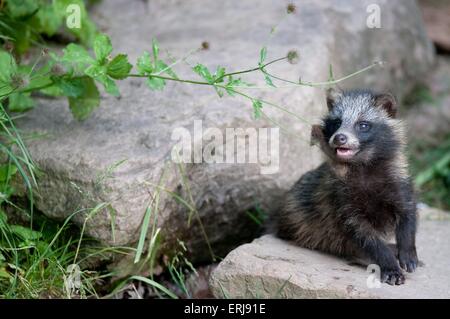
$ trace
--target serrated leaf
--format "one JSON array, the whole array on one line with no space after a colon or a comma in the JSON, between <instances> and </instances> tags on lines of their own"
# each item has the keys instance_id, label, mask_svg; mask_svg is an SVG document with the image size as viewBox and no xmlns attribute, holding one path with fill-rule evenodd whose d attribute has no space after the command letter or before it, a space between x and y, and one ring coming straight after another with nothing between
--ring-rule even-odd
<instances>
[{"instance_id":1,"label":"serrated leaf","mask_svg":"<svg viewBox=\"0 0 450 319\"><path fill-rule=\"evenodd\" d=\"M167 64L160 60L159 60L157 61L156 62L156 68L154 71L155 73L160 72L165 73L176 79L178 79L178 77L175 73L171 68L169 68Z\"/></svg>"},{"instance_id":2,"label":"serrated leaf","mask_svg":"<svg viewBox=\"0 0 450 319\"><path fill-rule=\"evenodd\" d=\"M107 73L111 78L116 79L123 79L127 77L132 67L132 65L128 62L127 55L123 54L118 54L112 61L108 63L107 69Z\"/></svg>"},{"instance_id":3,"label":"serrated leaf","mask_svg":"<svg viewBox=\"0 0 450 319\"><path fill-rule=\"evenodd\" d=\"M260 57L259 64L262 65L266 58L267 53L267 49L265 46L261 48L260 53Z\"/></svg>"},{"instance_id":4,"label":"serrated leaf","mask_svg":"<svg viewBox=\"0 0 450 319\"><path fill-rule=\"evenodd\" d=\"M149 77L146 82L150 89L155 90L162 90L165 86L166 83L164 79L162 79L154 77Z\"/></svg>"},{"instance_id":5,"label":"serrated leaf","mask_svg":"<svg viewBox=\"0 0 450 319\"><path fill-rule=\"evenodd\" d=\"M63 78L58 81L57 84L63 95L69 97L78 97L82 95L85 89L85 82L84 77L76 77L74 78Z\"/></svg>"},{"instance_id":6,"label":"serrated leaf","mask_svg":"<svg viewBox=\"0 0 450 319\"><path fill-rule=\"evenodd\" d=\"M237 87L245 85L249 85L240 78L235 79L231 76L229 76L228 79L228 81L225 87L227 92L230 96L234 96L235 95L234 88Z\"/></svg>"},{"instance_id":7,"label":"serrated leaf","mask_svg":"<svg viewBox=\"0 0 450 319\"><path fill-rule=\"evenodd\" d=\"M252 102L254 113L254 117L255 119L259 119L261 116L261 110L263 106L261 101L257 99L253 99Z\"/></svg>"},{"instance_id":8,"label":"serrated leaf","mask_svg":"<svg viewBox=\"0 0 450 319\"><path fill-rule=\"evenodd\" d=\"M12 77L17 71L17 65L12 55L5 51L0 50L0 85L10 83Z\"/></svg>"},{"instance_id":9,"label":"serrated leaf","mask_svg":"<svg viewBox=\"0 0 450 319\"><path fill-rule=\"evenodd\" d=\"M231 96L235 96L235 93L233 89L233 86L228 86L228 84L225 88L226 92Z\"/></svg>"},{"instance_id":10,"label":"serrated leaf","mask_svg":"<svg viewBox=\"0 0 450 319\"><path fill-rule=\"evenodd\" d=\"M7 95L13 91L14 89L12 85L12 77L16 74L17 70L17 66L15 61L13 57L7 52L0 50L0 97Z\"/></svg>"},{"instance_id":11,"label":"serrated leaf","mask_svg":"<svg viewBox=\"0 0 450 319\"><path fill-rule=\"evenodd\" d=\"M193 67L193 71L199 75L209 83L213 83L213 78L210 72L207 67L201 64L197 64L197 65Z\"/></svg>"},{"instance_id":12,"label":"serrated leaf","mask_svg":"<svg viewBox=\"0 0 450 319\"><path fill-rule=\"evenodd\" d=\"M224 81L224 78L223 78L225 74L225 68L223 67L218 66L216 71L214 75L214 82L216 83L220 83Z\"/></svg>"},{"instance_id":13,"label":"serrated leaf","mask_svg":"<svg viewBox=\"0 0 450 319\"><path fill-rule=\"evenodd\" d=\"M34 103L30 96L30 93L13 93L9 95L9 100L8 109L13 112L24 112L29 110L34 107Z\"/></svg>"},{"instance_id":14,"label":"serrated leaf","mask_svg":"<svg viewBox=\"0 0 450 319\"><path fill-rule=\"evenodd\" d=\"M94 79L101 76L105 76L107 71L107 67L103 65L94 64L90 66L84 71L85 74Z\"/></svg>"},{"instance_id":15,"label":"serrated leaf","mask_svg":"<svg viewBox=\"0 0 450 319\"><path fill-rule=\"evenodd\" d=\"M104 86L106 92L114 96L119 96L120 94L118 88L116 84L107 74L107 66L105 65L92 65L87 69L85 70L85 74L99 82Z\"/></svg>"},{"instance_id":16,"label":"serrated leaf","mask_svg":"<svg viewBox=\"0 0 450 319\"><path fill-rule=\"evenodd\" d=\"M60 61L66 65L72 67L74 71L82 73L87 67L95 63L95 59L90 56L86 49L85 49L79 45L71 43L63 50L63 55Z\"/></svg>"},{"instance_id":17,"label":"serrated leaf","mask_svg":"<svg viewBox=\"0 0 450 319\"><path fill-rule=\"evenodd\" d=\"M102 75L98 77L97 76L96 80L101 83L104 87L106 92L114 96L118 96L121 94L120 93L116 84L113 80L106 75Z\"/></svg>"},{"instance_id":18,"label":"serrated leaf","mask_svg":"<svg viewBox=\"0 0 450 319\"><path fill-rule=\"evenodd\" d=\"M79 78L83 89L82 93L77 97L69 97L69 106L72 113L75 118L79 120L82 120L86 118L91 114L93 110L99 106L100 100L100 95L98 90L95 84L94 80L88 77Z\"/></svg>"},{"instance_id":19,"label":"serrated leaf","mask_svg":"<svg viewBox=\"0 0 450 319\"><path fill-rule=\"evenodd\" d=\"M106 59L112 51L112 45L109 37L104 34L100 34L95 37L94 44L94 51L96 58L97 62L101 65L106 63Z\"/></svg>"},{"instance_id":20,"label":"serrated leaf","mask_svg":"<svg viewBox=\"0 0 450 319\"><path fill-rule=\"evenodd\" d=\"M142 75L152 73L153 71L153 66L151 60L150 54L146 51L138 58L136 66L138 70L138 73Z\"/></svg>"},{"instance_id":21,"label":"serrated leaf","mask_svg":"<svg viewBox=\"0 0 450 319\"><path fill-rule=\"evenodd\" d=\"M270 75L269 77L266 73L265 76L265 81L269 86L276 87L273 83L270 77Z\"/></svg>"}]
</instances>

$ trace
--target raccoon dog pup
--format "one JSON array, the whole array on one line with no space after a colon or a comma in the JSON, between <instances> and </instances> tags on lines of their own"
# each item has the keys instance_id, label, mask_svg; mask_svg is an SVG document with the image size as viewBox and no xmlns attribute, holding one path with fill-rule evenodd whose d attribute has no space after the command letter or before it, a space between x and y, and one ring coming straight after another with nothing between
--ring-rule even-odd
<instances>
[{"instance_id":1,"label":"raccoon dog pup","mask_svg":"<svg viewBox=\"0 0 450 319\"><path fill-rule=\"evenodd\" d=\"M319 250L340 256L355 258L380 265L382 281L392 285L404 284L405 278L401 268L412 273L418 265L415 243L416 225L416 205L413 188L407 169L407 162L404 155L405 138L401 122L395 119L396 111L396 101L391 94L377 94L367 90L341 91L327 90L328 113L324 118L321 124L312 126L311 139L312 143L318 144L326 157L326 161L317 168L304 174L287 194L281 210L275 218L276 233L279 237L293 241L302 247ZM396 245L386 243L395 233Z\"/></svg>"}]
</instances>

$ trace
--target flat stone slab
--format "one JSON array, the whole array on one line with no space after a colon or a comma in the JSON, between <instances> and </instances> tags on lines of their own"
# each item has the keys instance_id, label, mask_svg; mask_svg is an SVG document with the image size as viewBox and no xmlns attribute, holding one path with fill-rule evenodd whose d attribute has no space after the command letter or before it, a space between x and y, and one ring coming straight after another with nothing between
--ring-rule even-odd
<instances>
[{"instance_id":1,"label":"flat stone slab","mask_svg":"<svg viewBox=\"0 0 450 319\"><path fill-rule=\"evenodd\" d=\"M270 235L265 235L248 244L243 245L232 251L219 265L212 275L210 282L211 289L217 298L229 297L234 298L416 298L420 299L437 298L450 298L450 214L433 210L428 209L420 211L422 216L417 237L417 246L419 258L425 265L417 269L415 273L407 273L405 285L398 286L392 286L382 283L380 288L368 288L367 281L369 274L364 267L353 265L348 261L329 255L299 247Z\"/></svg>"}]
</instances>

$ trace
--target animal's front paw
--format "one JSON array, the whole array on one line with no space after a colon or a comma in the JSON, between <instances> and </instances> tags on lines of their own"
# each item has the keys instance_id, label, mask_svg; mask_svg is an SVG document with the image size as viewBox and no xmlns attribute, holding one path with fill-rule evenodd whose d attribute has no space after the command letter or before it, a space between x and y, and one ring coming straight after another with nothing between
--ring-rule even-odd
<instances>
[{"instance_id":1,"label":"animal's front paw","mask_svg":"<svg viewBox=\"0 0 450 319\"><path fill-rule=\"evenodd\" d=\"M399 285L404 284L405 280L405 278L403 274L401 269L398 267L395 268L381 269L381 281L386 283L390 285Z\"/></svg>"},{"instance_id":2,"label":"animal's front paw","mask_svg":"<svg viewBox=\"0 0 450 319\"><path fill-rule=\"evenodd\" d=\"M398 255L399 263L401 268L402 268L408 272L414 272L417 267L419 263L419 261L417 255L416 250L413 246L413 248L406 250L400 249Z\"/></svg>"}]
</instances>

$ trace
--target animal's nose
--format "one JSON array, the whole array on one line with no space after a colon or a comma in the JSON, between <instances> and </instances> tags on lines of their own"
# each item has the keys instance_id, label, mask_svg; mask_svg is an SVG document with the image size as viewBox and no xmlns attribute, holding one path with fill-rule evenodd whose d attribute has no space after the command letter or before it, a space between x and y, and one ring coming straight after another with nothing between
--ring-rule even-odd
<instances>
[{"instance_id":1,"label":"animal's nose","mask_svg":"<svg viewBox=\"0 0 450 319\"><path fill-rule=\"evenodd\" d=\"M340 146L345 144L347 141L347 136L343 134L337 134L334 138L333 142L336 146Z\"/></svg>"}]
</instances>

